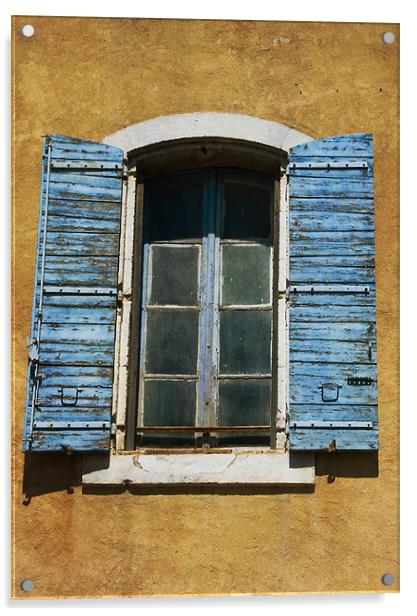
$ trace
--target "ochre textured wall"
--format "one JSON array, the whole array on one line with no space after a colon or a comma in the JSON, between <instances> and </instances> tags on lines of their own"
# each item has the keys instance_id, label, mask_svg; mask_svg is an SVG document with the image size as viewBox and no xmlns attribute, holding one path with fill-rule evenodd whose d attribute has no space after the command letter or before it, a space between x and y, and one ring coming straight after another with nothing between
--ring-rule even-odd
<instances>
[{"instance_id":1,"label":"ochre textured wall","mask_svg":"<svg viewBox=\"0 0 417 616\"><path fill-rule=\"evenodd\" d=\"M388 571L397 577L389 592L398 588L398 123L398 25L256 22L18 17L13 19L14 87L14 367L15 425L14 436L14 597L124 596L178 594L384 591L380 576ZM125 126L162 115L199 111L212 111L247 114L283 123L317 138L352 132L373 132L375 150L376 256L377 274L380 440L379 465L365 455L334 454L318 456L315 493L211 491L82 494L77 459L63 457L58 468L51 457L26 462L26 482L21 444L26 379L27 349L31 312L38 209L42 134L54 132L97 141ZM28 40L19 34L23 23L33 23L36 34ZM35 582L34 593L24 594L18 585L27 577ZM397 39L393 45L383 44L381 33L392 29Z\"/></svg>"}]
</instances>

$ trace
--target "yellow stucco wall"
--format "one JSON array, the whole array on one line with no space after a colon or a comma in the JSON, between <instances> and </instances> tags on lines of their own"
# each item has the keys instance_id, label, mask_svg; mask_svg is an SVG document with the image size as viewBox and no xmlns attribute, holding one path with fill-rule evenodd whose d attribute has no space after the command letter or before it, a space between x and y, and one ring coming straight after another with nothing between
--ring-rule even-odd
<instances>
[{"instance_id":1,"label":"yellow stucco wall","mask_svg":"<svg viewBox=\"0 0 417 616\"><path fill-rule=\"evenodd\" d=\"M389 592L398 590L398 150L398 82L399 30L398 25L305 23L16 17L13 22L14 82L14 415L14 597L123 596L177 594L385 591L380 575L389 571L397 577ZM42 134L54 132L97 141L125 126L162 115L197 111L212 111L247 114L283 123L317 138L336 134L370 131L374 135L380 438L379 469L366 454L318 455L315 493L261 491L194 491L136 494L83 494L79 482L78 460L63 457L57 470L47 455L33 465L26 463L26 483L30 477L31 499L23 496L24 457L20 450L26 380L27 348L31 312L37 224ZM21 26L29 22L35 26L35 36L27 40L18 33ZM25 577L35 581L35 591L28 596L18 586ZM392 29L398 37L394 45L383 44L380 33Z\"/></svg>"}]
</instances>

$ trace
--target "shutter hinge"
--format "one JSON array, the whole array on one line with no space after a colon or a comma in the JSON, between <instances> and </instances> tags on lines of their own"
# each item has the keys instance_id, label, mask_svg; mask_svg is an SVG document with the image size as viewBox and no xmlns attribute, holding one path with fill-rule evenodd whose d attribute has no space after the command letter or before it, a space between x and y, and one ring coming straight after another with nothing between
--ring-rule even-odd
<instances>
[{"instance_id":1,"label":"shutter hinge","mask_svg":"<svg viewBox=\"0 0 417 616\"><path fill-rule=\"evenodd\" d=\"M87 287L65 286L44 286L44 294L63 295L112 295L116 296L116 290L112 287Z\"/></svg>"},{"instance_id":2,"label":"shutter hinge","mask_svg":"<svg viewBox=\"0 0 417 616\"><path fill-rule=\"evenodd\" d=\"M117 292L117 302L121 304L124 301L131 301L132 299L132 292L126 293L119 289Z\"/></svg>"},{"instance_id":3,"label":"shutter hinge","mask_svg":"<svg viewBox=\"0 0 417 616\"><path fill-rule=\"evenodd\" d=\"M373 422L359 421L292 421L289 425L290 430L305 429L373 429Z\"/></svg>"},{"instance_id":4,"label":"shutter hinge","mask_svg":"<svg viewBox=\"0 0 417 616\"><path fill-rule=\"evenodd\" d=\"M100 430L98 429L106 430L110 429L110 421L71 421L67 422L63 421L57 421L53 422L45 421L36 421L32 424L34 429L61 429L75 429L80 430L89 429L87 430L95 429Z\"/></svg>"},{"instance_id":5,"label":"shutter hinge","mask_svg":"<svg viewBox=\"0 0 417 616\"><path fill-rule=\"evenodd\" d=\"M59 162L55 161L51 163L51 169L81 170L97 170L101 171L108 170L120 171L124 170L124 166L120 165L119 163L105 162L94 161L84 162L79 161L70 163L64 162Z\"/></svg>"},{"instance_id":6,"label":"shutter hinge","mask_svg":"<svg viewBox=\"0 0 417 616\"><path fill-rule=\"evenodd\" d=\"M351 285L311 285L289 285L286 291L289 294L294 293L292 294L307 293L311 294L320 293L358 293L369 294L370 290L369 286Z\"/></svg>"},{"instance_id":7,"label":"shutter hinge","mask_svg":"<svg viewBox=\"0 0 417 616\"><path fill-rule=\"evenodd\" d=\"M295 171L299 169L305 170L314 169L326 170L339 169L368 169L369 165L367 160L350 160L352 161L338 162L308 162L304 161L296 162L292 162L287 165L286 171L287 175L293 170Z\"/></svg>"},{"instance_id":8,"label":"shutter hinge","mask_svg":"<svg viewBox=\"0 0 417 616\"><path fill-rule=\"evenodd\" d=\"M39 359L39 351L38 344L36 340L34 340L29 347L28 355L30 363L34 364L38 363Z\"/></svg>"}]
</instances>

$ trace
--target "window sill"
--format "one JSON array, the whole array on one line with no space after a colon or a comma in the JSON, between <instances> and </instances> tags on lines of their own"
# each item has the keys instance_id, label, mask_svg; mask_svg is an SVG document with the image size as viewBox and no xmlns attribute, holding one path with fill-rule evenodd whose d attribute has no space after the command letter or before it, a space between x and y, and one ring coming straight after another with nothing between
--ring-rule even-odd
<instances>
[{"instance_id":1,"label":"window sill","mask_svg":"<svg viewBox=\"0 0 417 616\"><path fill-rule=\"evenodd\" d=\"M180 486L197 484L208 485L260 485L285 486L314 485L315 475L314 454L306 453L289 454L277 451L235 451L229 453L143 454L142 452L112 455L108 458L100 456L84 456L82 485L98 486L102 485L176 485Z\"/></svg>"}]
</instances>

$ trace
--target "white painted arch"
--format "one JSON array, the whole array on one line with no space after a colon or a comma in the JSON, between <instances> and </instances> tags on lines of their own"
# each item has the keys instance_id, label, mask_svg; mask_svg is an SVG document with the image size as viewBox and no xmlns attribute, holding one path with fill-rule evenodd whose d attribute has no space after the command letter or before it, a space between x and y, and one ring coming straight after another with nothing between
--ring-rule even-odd
<instances>
[{"instance_id":1,"label":"white painted arch","mask_svg":"<svg viewBox=\"0 0 417 616\"><path fill-rule=\"evenodd\" d=\"M113 393L113 414L116 418L116 449L105 464L89 457L84 459L83 483L100 485L129 483L141 485L146 484L233 484L314 485L314 456L293 453L291 458L285 450L285 432L277 432L277 450L266 452L250 448L228 454L218 454L210 456L203 454L170 454L166 456L150 455L142 456L139 465L137 452L118 454L125 446L126 410L127 406L131 309L132 305L132 276L135 214L136 176L128 173L122 212L121 251L119 275L122 303L117 317L116 332L116 355ZM105 137L103 143L121 148L127 155L145 149L155 147L174 142L208 139L229 140L287 152L291 147L314 140L310 136L280 123L240 114L202 112L162 116L129 126ZM286 377L286 342L285 297L282 293L279 300L280 345L278 362L281 367L281 379L279 408L284 410L287 392ZM287 238L284 233L280 237L279 256L281 277L278 288L285 291L287 270ZM286 180L284 176L280 183L280 227L285 230L287 217ZM279 421L284 425L283 415Z\"/></svg>"},{"instance_id":2,"label":"white painted arch","mask_svg":"<svg viewBox=\"0 0 417 616\"><path fill-rule=\"evenodd\" d=\"M161 144L172 141L184 139L217 138L230 139L249 142L278 149L287 153L291 147L314 140L310 136L278 122L263 119L248 115L212 112L194 112L196 113L177 114L158 117L126 127L105 137L103 143L121 148L126 153L150 146Z\"/></svg>"}]
</instances>

